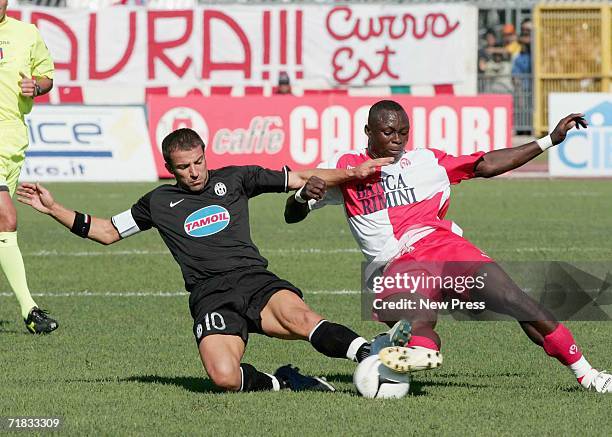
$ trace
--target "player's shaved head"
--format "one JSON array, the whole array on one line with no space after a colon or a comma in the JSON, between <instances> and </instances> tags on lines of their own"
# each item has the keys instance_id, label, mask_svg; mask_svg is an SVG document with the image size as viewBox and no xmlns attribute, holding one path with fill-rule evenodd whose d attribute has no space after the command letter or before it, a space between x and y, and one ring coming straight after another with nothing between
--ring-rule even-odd
<instances>
[{"instance_id":1,"label":"player's shaved head","mask_svg":"<svg viewBox=\"0 0 612 437\"><path fill-rule=\"evenodd\" d=\"M368 118L368 122L365 128L365 132L368 138L368 148L370 156L377 158L384 157L392 157L397 160L404 152L409 136L410 125L408 117L401 105L394 101L388 100L382 100L373 105L370 109Z\"/></svg>"},{"instance_id":2,"label":"player's shaved head","mask_svg":"<svg viewBox=\"0 0 612 437\"><path fill-rule=\"evenodd\" d=\"M369 110L368 119L368 124L372 124L379 120L382 115L387 112L395 112L406 113L402 106L398 103L394 101L390 100L381 100L373 105Z\"/></svg>"},{"instance_id":3,"label":"player's shaved head","mask_svg":"<svg viewBox=\"0 0 612 437\"><path fill-rule=\"evenodd\" d=\"M162 152L165 162L172 165L171 157L171 153L176 150L190 150L197 147L201 147L203 151L205 149L205 145L202 139L194 130L187 128L181 128L172 132L165 137L162 142Z\"/></svg>"}]
</instances>

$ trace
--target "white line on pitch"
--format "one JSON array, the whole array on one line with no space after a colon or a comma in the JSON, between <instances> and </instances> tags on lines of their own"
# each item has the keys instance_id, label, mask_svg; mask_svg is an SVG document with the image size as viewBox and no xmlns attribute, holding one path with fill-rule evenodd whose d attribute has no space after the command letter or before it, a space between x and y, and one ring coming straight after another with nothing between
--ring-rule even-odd
<instances>
[{"instance_id":1,"label":"white line on pitch","mask_svg":"<svg viewBox=\"0 0 612 437\"><path fill-rule=\"evenodd\" d=\"M159 255L170 255L170 252L165 250L144 250L133 249L129 250L89 251L80 251L70 252L51 250L42 250L33 252L25 253L24 256L38 257L51 256L82 257L108 256ZM576 247L546 247L504 248L490 249L489 251L493 253L510 253L533 252L580 252L605 251L605 248L589 247ZM360 253L360 250L356 248L344 248L330 249L310 248L294 249L261 249L262 254L329 254L352 253Z\"/></svg>"},{"instance_id":2,"label":"white line on pitch","mask_svg":"<svg viewBox=\"0 0 612 437\"><path fill-rule=\"evenodd\" d=\"M123 297L185 297L189 294L185 292L129 292L131 291L103 292L80 291L78 292L33 292L31 296L40 297ZM311 291L302 291L306 295L356 295L361 292L357 290L315 290ZM0 297L14 297L14 293L0 292Z\"/></svg>"},{"instance_id":3,"label":"white line on pitch","mask_svg":"<svg viewBox=\"0 0 612 437\"><path fill-rule=\"evenodd\" d=\"M141 250L135 249L133 250L86 251L70 252L51 250L42 250L33 252L25 253L25 256L41 257L46 256L74 256L78 257L97 256L113 256L136 255L170 255L170 252L166 250ZM327 254L350 253L360 253L359 249L355 248L321 249L313 248L306 248L302 249L260 249L265 254Z\"/></svg>"},{"instance_id":4,"label":"white line on pitch","mask_svg":"<svg viewBox=\"0 0 612 437\"><path fill-rule=\"evenodd\" d=\"M575 247L535 247L519 248L497 249L491 249L490 252L519 252L538 252L542 251L553 252L551 251L560 252L565 252L569 251L573 252L594 251L604 251L608 248L586 247Z\"/></svg>"}]
</instances>

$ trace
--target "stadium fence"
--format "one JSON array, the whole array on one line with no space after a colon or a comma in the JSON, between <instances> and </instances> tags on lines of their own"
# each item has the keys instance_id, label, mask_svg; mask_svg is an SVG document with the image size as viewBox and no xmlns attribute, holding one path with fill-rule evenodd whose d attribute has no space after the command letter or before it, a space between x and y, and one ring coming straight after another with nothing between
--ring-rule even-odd
<instances>
[{"instance_id":1,"label":"stadium fence","mask_svg":"<svg viewBox=\"0 0 612 437\"><path fill-rule=\"evenodd\" d=\"M537 31L535 35L534 63L535 107L533 124L538 133L548 132L548 94L554 92L612 92L612 3L604 2L599 4L571 3L557 3L543 4L536 7L534 13L534 26Z\"/></svg>"},{"instance_id":2,"label":"stadium fence","mask_svg":"<svg viewBox=\"0 0 612 437\"><path fill-rule=\"evenodd\" d=\"M514 132L518 134L531 134L533 126L533 75L529 74L499 75L486 75L480 74L478 77L478 94L511 94L513 97L513 120Z\"/></svg>"}]
</instances>

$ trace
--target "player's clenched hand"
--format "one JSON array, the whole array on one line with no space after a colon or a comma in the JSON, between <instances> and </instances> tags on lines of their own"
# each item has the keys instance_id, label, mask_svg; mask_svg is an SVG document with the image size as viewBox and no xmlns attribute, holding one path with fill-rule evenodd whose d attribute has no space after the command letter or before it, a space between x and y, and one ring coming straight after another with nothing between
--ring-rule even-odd
<instances>
[{"instance_id":1,"label":"player's clenched hand","mask_svg":"<svg viewBox=\"0 0 612 437\"><path fill-rule=\"evenodd\" d=\"M37 184L27 183L22 183L17 190L18 201L25 204L29 205L40 212L46 214L50 214L51 210L55 203L51 194L48 190L38 183Z\"/></svg>"},{"instance_id":2,"label":"player's clenched hand","mask_svg":"<svg viewBox=\"0 0 612 437\"><path fill-rule=\"evenodd\" d=\"M559 144L565 140L568 131L575 127L578 129L583 128L587 128L587 123L584 118L584 114L580 113L573 113L560 120L558 124L550 134L553 145Z\"/></svg>"},{"instance_id":3,"label":"player's clenched hand","mask_svg":"<svg viewBox=\"0 0 612 437\"><path fill-rule=\"evenodd\" d=\"M325 194L327 186L324 180L316 176L311 176L308 180L304 186L300 195L304 200L311 200L309 199L321 200Z\"/></svg>"},{"instance_id":4,"label":"player's clenched hand","mask_svg":"<svg viewBox=\"0 0 612 437\"><path fill-rule=\"evenodd\" d=\"M24 96L34 98L35 96L36 89L35 87L36 83L34 79L28 77L24 73L20 72L21 79L19 83L21 90L21 94Z\"/></svg>"},{"instance_id":5,"label":"player's clenched hand","mask_svg":"<svg viewBox=\"0 0 612 437\"><path fill-rule=\"evenodd\" d=\"M354 173L353 176L359 179L365 179L375 173L379 167L386 165L392 164L396 158L390 157L381 158L373 159L366 161L353 169Z\"/></svg>"}]
</instances>

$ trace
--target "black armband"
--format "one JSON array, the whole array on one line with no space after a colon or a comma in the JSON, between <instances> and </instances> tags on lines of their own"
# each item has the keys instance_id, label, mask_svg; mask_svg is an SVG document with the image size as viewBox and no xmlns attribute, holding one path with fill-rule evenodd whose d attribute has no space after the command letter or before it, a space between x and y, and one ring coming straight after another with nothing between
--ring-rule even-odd
<instances>
[{"instance_id":1,"label":"black armband","mask_svg":"<svg viewBox=\"0 0 612 437\"><path fill-rule=\"evenodd\" d=\"M71 232L83 238L87 238L91 225L91 215L85 214L75 211L76 215L71 229Z\"/></svg>"}]
</instances>

